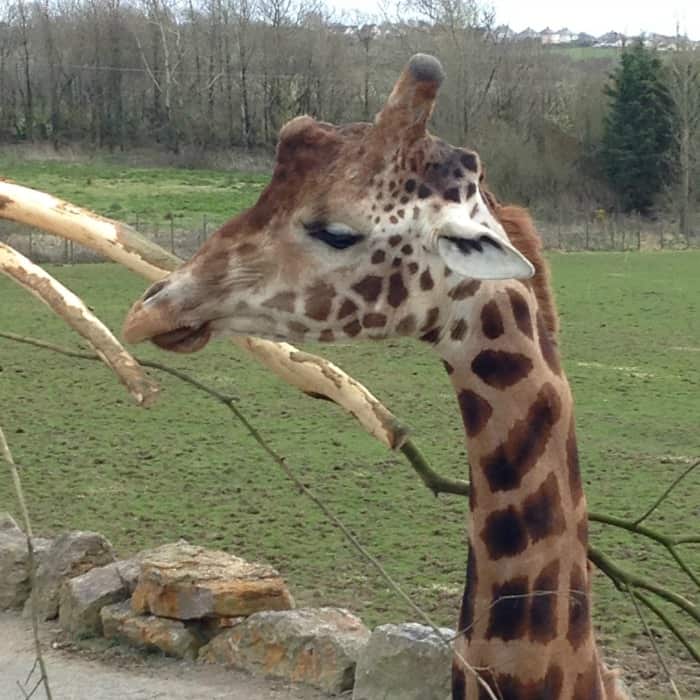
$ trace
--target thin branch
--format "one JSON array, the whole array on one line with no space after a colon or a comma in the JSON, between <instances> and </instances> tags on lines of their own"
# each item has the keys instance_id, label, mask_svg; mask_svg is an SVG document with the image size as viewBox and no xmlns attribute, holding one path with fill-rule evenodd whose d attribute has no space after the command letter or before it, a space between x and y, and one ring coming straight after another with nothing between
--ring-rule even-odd
<instances>
[{"instance_id":1,"label":"thin branch","mask_svg":"<svg viewBox=\"0 0 700 700\"><path fill-rule=\"evenodd\" d=\"M79 297L40 267L14 249L0 241L0 273L4 274L30 292L45 304L93 347L100 358L126 387L137 403L146 406L151 405L158 395L158 387L142 370L105 324L97 318Z\"/></svg>"},{"instance_id":2,"label":"thin branch","mask_svg":"<svg viewBox=\"0 0 700 700\"><path fill-rule=\"evenodd\" d=\"M700 651L695 648L685 637L675 624L666 614L663 610L662 610L645 595L637 590L634 590L635 597L639 600L651 611L656 615L671 632L685 648L689 654L696 662L700 664Z\"/></svg>"},{"instance_id":3,"label":"thin branch","mask_svg":"<svg viewBox=\"0 0 700 700\"><path fill-rule=\"evenodd\" d=\"M691 602L682 596L660 585L648 580L622 568L606 555L596 548L589 545L587 558L612 579L620 582L626 586L632 586L646 590L653 593L684 611L696 621L700 622L700 610Z\"/></svg>"},{"instance_id":4,"label":"thin branch","mask_svg":"<svg viewBox=\"0 0 700 700\"><path fill-rule=\"evenodd\" d=\"M443 638L440 629L428 614L410 598L388 573L377 559L369 553L346 526L294 473L290 468L287 459L269 445L254 426L234 404L235 398L229 397L201 383L185 373L155 362L143 361L143 365L166 372L176 377L215 398L229 409L243 425L257 443L283 470L287 476L303 494L309 498L343 534L361 556L374 566L382 577L397 595L426 622L444 643L450 646L450 641ZM98 360L98 357L89 353L70 350L34 339L1 332L1 337L52 350L68 356L83 359ZM490 700L498 700L491 689L476 670L453 648L456 656L475 677L477 682L487 693Z\"/></svg>"},{"instance_id":5,"label":"thin branch","mask_svg":"<svg viewBox=\"0 0 700 700\"><path fill-rule=\"evenodd\" d=\"M695 660L700 662L700 655L667 616L641 593L638 588L647 590L675 605L700 622L700 614L694 604L674 592L623 569L594 546L589 544L588 557L614 584L620 591L626 591L628 587L632 587L637 598L653 611L681 642ZM213 397L223 404L238 417L256 441L285 471L302 493L312 499L317 506L326 512L325 505L310 492L290 471L285 459L268 446L260 435L234 405L236 398L224 394L181 371L157 362L136 358L142 366L162 371L176 377ZM401 449L423 482L434 494L449 493L464 496L469 495L469 484L464 481L445 478L435 472L417 447L408 440ZM669 543L677 562L678 556L674 547L681 544L694 543L700 539L694 536L670 538L647 527L607 515L589 513L589 518L602 523L613 525L644 536L663 544ZM36 339L0 331L0 337L60 353L70 357L96 361L98 357L88 352L72 350ZM364 549L357 549L378 569L385 580L391 580L379 563ZM401 591L399 595L418 611L418 607ZM344 526L338 523L332 514L325 513L345 534ZM347 532L348 539L358 548L363 546L353 538L351 533ZM421 617L432 625L428 616L420 611ZM687 567L683 566L684 571L688 572Z\"/></svg>"},{"instance_id":6,"label":"thin branch","mask_svg":"<svg viewBox=\"0 0 700 700\"><path fill-rule=\"evenodd\" d=\"M648 625L646 620L642 613L639 604L632 587L626 587L638 616L644 628L646 634L649 640L661 666L666 674L675 696L678 700L682 700L670 671L657 645L651 630Z\"/></svg>"},{"instance_id":7,"label":"thin branch","mask_svg":"<svg viewBox=\"0 0 700 700\"><path fill-rule=\"evenodd\" d=\"M634 525L638 525L648 518L654 511L667 497L678 484L697 467L700 465L700 460L698 460L692 464L671 483L668 487L647 510L638 519L634 521Z\"/></svg>"},{"instance_id":8,"label":"thin branch","mask_svg":"<svg viewBox=\"0 0 700 700\"><path fill-rule=\"evenodd\" d=\"M463 480L451 479L442 476L433 470L419 449L408 439L401 448L402 452L411 464L418 475L425 485L437 496L441 493L446 493L464 496L468 496L470 489L469 483Z\"/></svg>"},{"instance_id":9,"label":"thin branch","mask_svg":"<svg viewBox=\"0 0 700 700\"><path fill-rule=\"evenodd\" d=\"M658 532L646 526L637 523L641 521L630 521L610 515L598 513L589 513L589 520L611 525L635 533L640 534L662 545L670 554L682 570L700 591L700 579L697 575L685 562L678 553L676 545L680 544L679 539L668 536ZM691 536L683 538L683 543L700 543L700 536ZM666 493L670 492L669 488Z\"/></svg>"},{"instance_id":10,"label":"thin branch","mask_svg":"<svg viewBox=\"0 0 700 700\"><path fill-rule=\"evenodd\" d=\"M38 626L38 616L35 603L36 588L35 584L36 560L33 545L33 532L19 473L16 466L2 428L0 426L0 454L9 467L11 474L15 492L20 508L24 525L28 551L28 562L30 585L30 602L32 629L36 656L35 660L39 665L41 676L36 686L27 697L31 697L34 693L39 684L43 682L48 700L53 700L46 667L43 657Z\"/></svg>"}]
</instances>

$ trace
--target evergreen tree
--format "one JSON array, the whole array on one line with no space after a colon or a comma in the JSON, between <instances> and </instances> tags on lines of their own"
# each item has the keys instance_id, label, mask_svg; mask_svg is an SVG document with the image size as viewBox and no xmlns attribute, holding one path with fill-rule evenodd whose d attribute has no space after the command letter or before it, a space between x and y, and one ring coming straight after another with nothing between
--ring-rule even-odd
<instances>
[{"instance_id":1,"label":"evergreen tree","mask_svg":"<svg viewBox=\"0 0 700 700\"><path fill-rule=\"evenodd\" d=\"M663 67L655 52L644 47L642 42L637 42L623 52L620 64L611 76L611 82L604 90L611 101L609 112L606 116L602 155L606 172L612 188L617 194L623 210L648 213L669 175L669 154L672 136L670 100L663 81Z\"/></svg>"}]
</instances>

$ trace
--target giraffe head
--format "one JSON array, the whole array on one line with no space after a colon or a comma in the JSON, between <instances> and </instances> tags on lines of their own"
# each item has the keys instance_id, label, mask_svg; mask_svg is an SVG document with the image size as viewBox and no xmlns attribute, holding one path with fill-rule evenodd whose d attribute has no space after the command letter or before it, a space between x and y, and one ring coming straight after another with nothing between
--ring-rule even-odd
<instances>
[{"instance_id":1,"label":"giraffe head","mask_svg":"<svg viewBox=\"0 0 700 700\"><path fill-rule=\"evenodd\" d=\"M187 264L152 286L132 308L126 320L124 334L128 342L150 339L164 349L187 352L201 349L212 336L230 334L253 335L277 340L338 340L408 334L436 343L445 331L451 304L464 302L481 279L530 278L535 268L513 244L493 212L494 201L479 187L483 172L477 153L453 147L425 130L444 74L435 58L418 54L409 61L375 122L336 126L304 116L292 120L281 130L273 177L256 204L216 231ZM463 332L453 326L451 333Z\"/></svg>"}]
</instances>

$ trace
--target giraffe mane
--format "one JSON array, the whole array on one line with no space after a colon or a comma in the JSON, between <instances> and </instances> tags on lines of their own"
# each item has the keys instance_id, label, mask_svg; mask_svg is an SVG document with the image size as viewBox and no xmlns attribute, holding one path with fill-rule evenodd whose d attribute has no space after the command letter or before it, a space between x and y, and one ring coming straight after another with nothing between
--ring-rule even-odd
<instances>
[{"instance_id":1,"label":"giraffe mane","mask_svg":"<svg viewBox=\"0 0 700 700\"><path fill-rule=\"evenodd\" d=\"M527 209L514 205L499 203L490 191L482 189L485 200L505 230L512 243L533 265L535 269L535 276L527 283L533 288L544 323L553 341L556 341L559 329L559 320L551 284L550 267L543 254L541 238Z\"/></svg>"}]
</instances>

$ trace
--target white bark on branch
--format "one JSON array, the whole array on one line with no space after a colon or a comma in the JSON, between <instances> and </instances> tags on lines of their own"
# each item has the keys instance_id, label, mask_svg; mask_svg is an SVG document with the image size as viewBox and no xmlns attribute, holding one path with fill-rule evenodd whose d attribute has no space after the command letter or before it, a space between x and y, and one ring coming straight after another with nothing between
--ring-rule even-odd
<instances>
[{"instance_id":1,"label":"white bark on branch","mask_svg":"<svg viewBox=\"0 0 700 700\"><path fill-rule=\"evenodd\" d=\"M42 192L0 180L0 218L6 218L45 230L90 248L152 281L157 281L180 265L182 261L148 240L126 225L103 217ZM369 434L391 449L400 449L408 439L408 430L370 391L334 364L320 357L304 352L289 344L273 342L251 337L234 337L233 342L245 350L254 358L285 381L311 396L318 398L326 398L338 404L355 417Z\"/></svg>"},{"instance_id":2,"label":"white bark on branch","mask_svg":"<svg viewBox=\"0 0 700 700\"><path fill-rule=\"evenodd\" d=\"M89 342L101 359L119 377L138 404L149 406L155 399L159 390L157 384L147 377L140 366L123 347L111 332L85 305L80 298L43 270L12 248L0 241L0 271L8 276L46 304L69 325Z\"/></svg>"}]
</instances>

